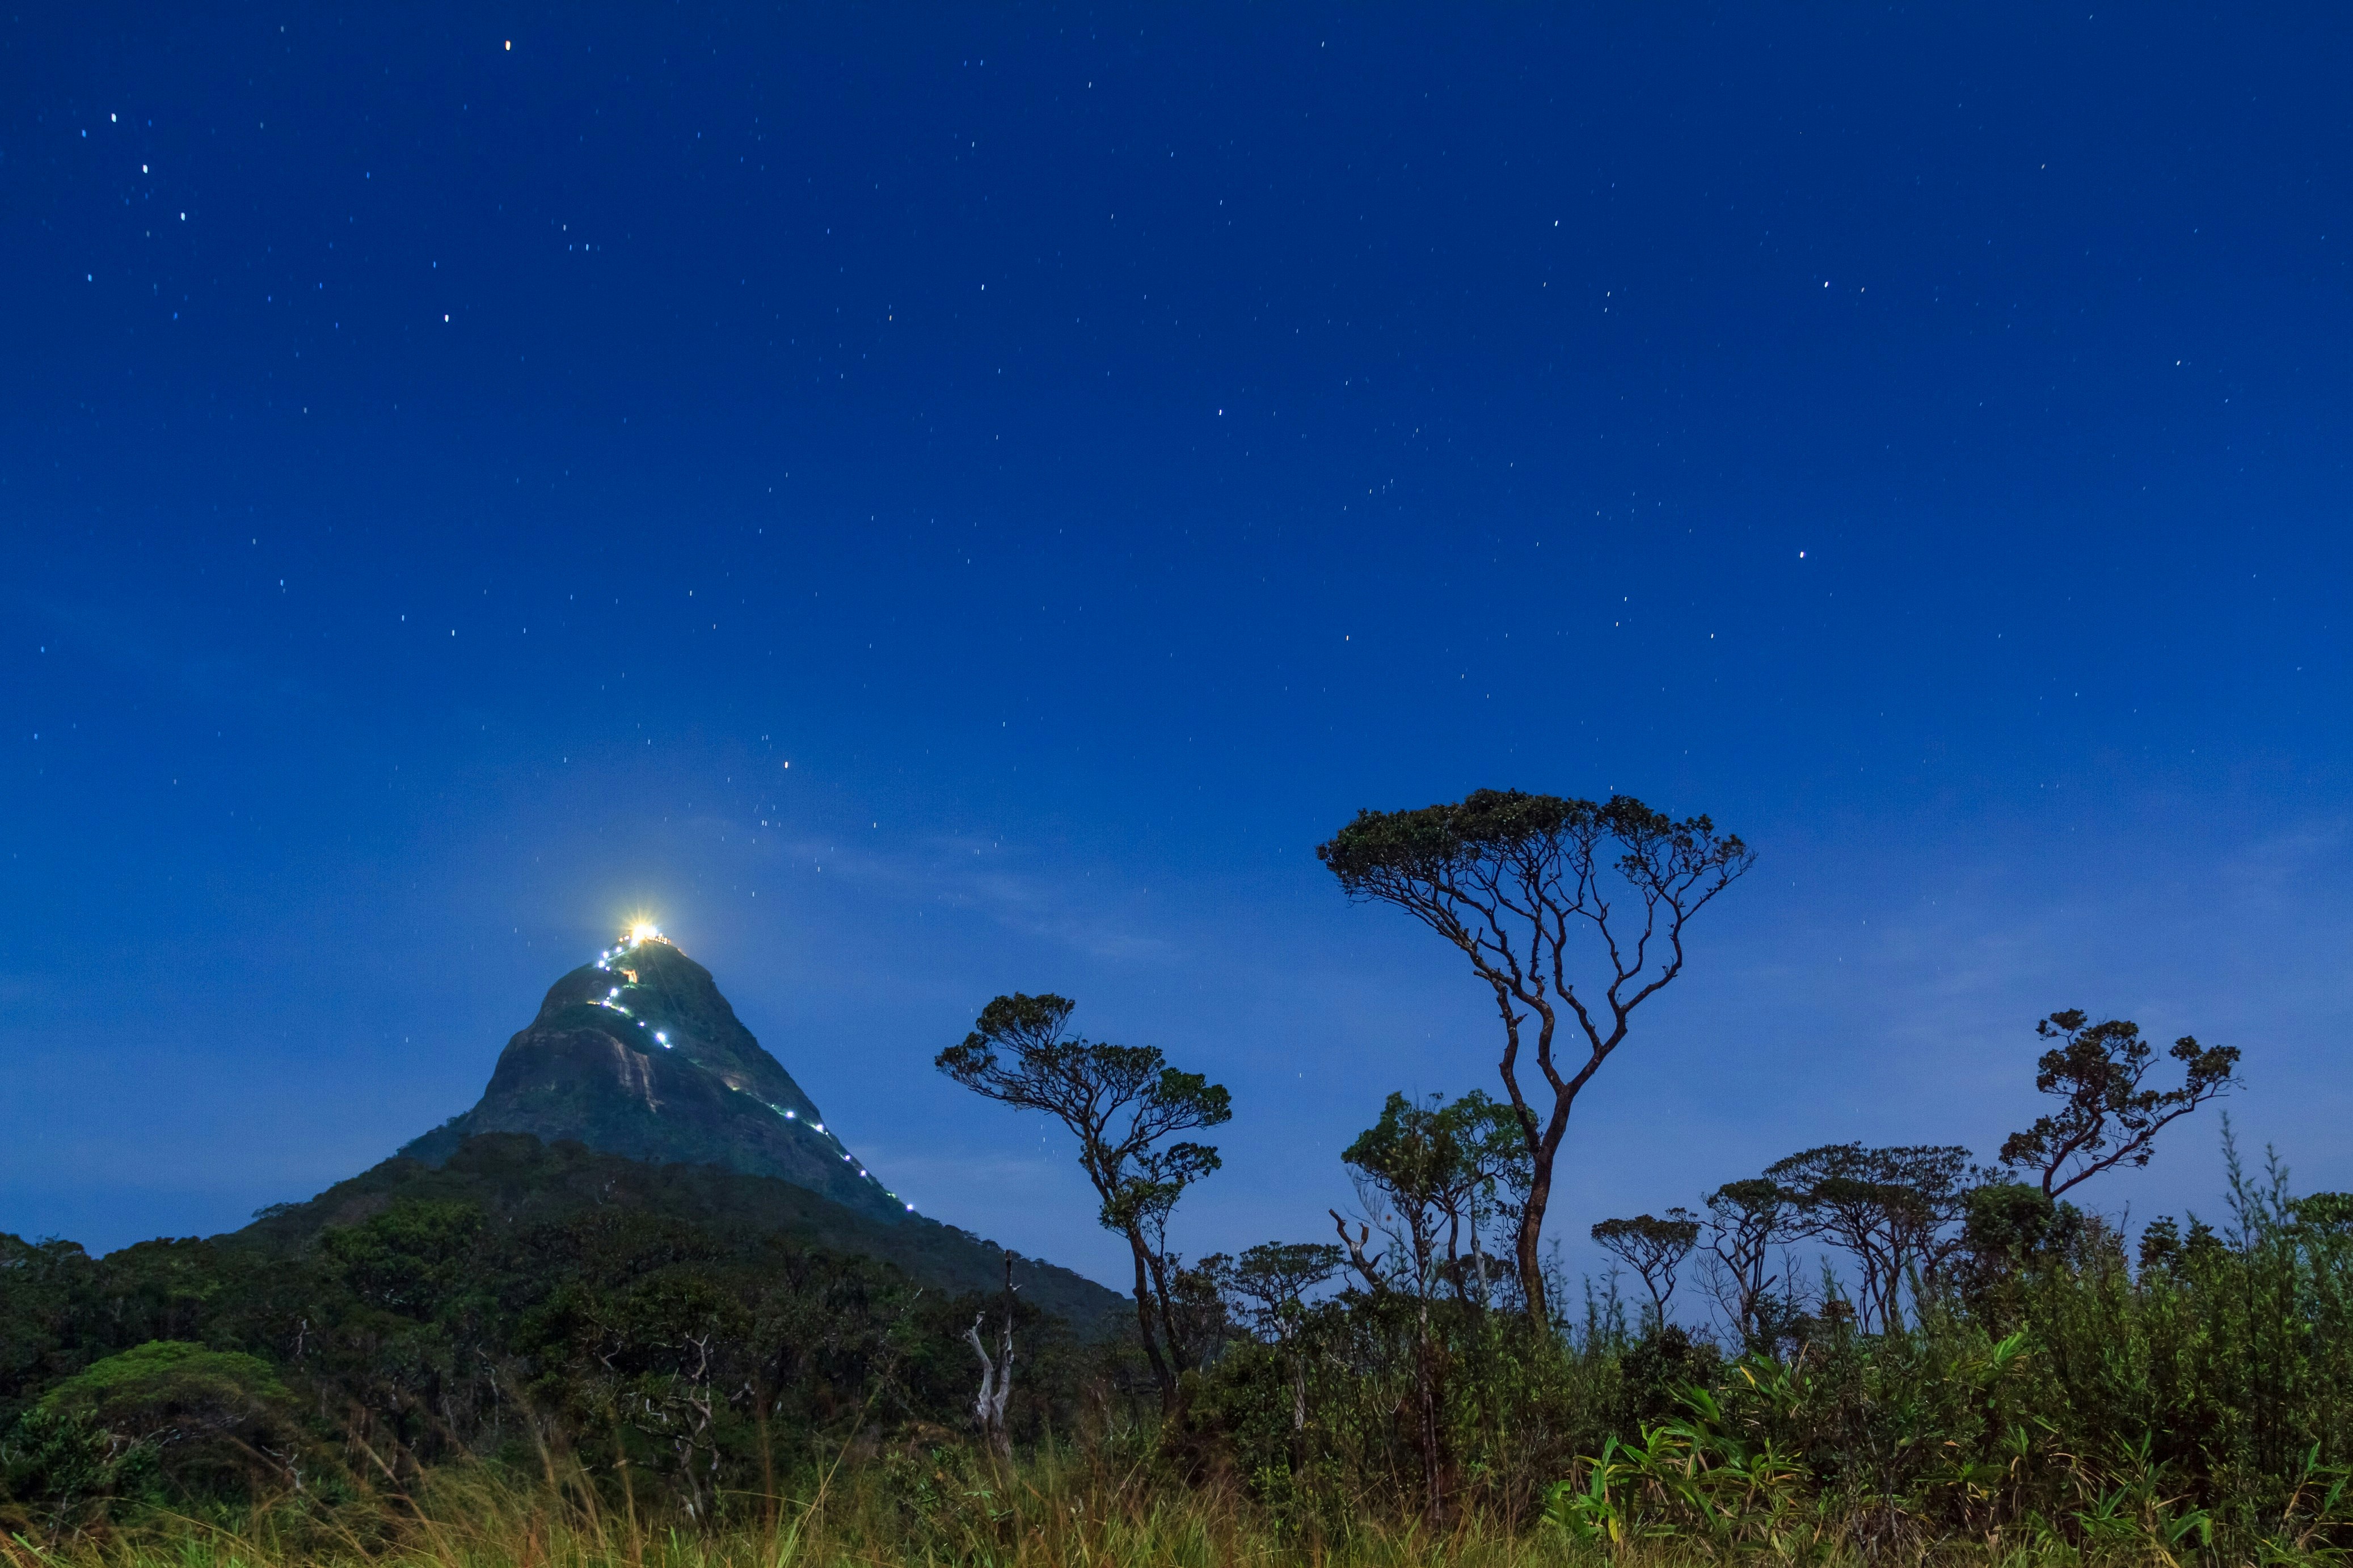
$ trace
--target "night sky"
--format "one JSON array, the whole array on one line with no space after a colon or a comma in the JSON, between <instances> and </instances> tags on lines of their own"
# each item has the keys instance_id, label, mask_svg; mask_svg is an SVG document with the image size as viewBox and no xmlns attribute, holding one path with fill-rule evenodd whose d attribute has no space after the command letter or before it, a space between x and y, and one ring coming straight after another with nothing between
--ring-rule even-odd
<instances>
[{"instance_id":1,"label":"night sky","mask_svg":"<svg viewBox=\"0 0 2353 1568\"><path fill-rule=\"evenodd\" d=\"M1578 1268L1593 1220L1681 1202L1818 1142L1997 1143L2034 1114L2032 1021L2071 1005L2246 1052L2232 1121L2252 1159L2274 1143L2300 1189L2353 1186L2347 521L2353 496L2353 14L2337 6L2221 7L720 7L29 6L0 26L0 531L6 898L0 900L0 1229L104 1246L235 1227L259 1205L310 1195L469 1105L550 982L650 910L881 1176L931 1215L1118 1279L1061 1133L965 1094L930 1065L999 991L1061 991L1090 1034L1160 1047L1232 1087L1225 1166L1178 1217L1187 1252L1327 1235L1344 1146L1390 1091L1493 1088L1493 1009L1459 959L1394 910L1347 905L1312 849L1351 815L1505 785L1706 812L1758 848L1758 868L1695 924L1692 964L1579 1105L1551 1226ZM2084 1190L2110 1213L2221 1209L2220 1121L2210 1111L2168 1133L2153 1166Z\"/></svg>"}]
</instances>

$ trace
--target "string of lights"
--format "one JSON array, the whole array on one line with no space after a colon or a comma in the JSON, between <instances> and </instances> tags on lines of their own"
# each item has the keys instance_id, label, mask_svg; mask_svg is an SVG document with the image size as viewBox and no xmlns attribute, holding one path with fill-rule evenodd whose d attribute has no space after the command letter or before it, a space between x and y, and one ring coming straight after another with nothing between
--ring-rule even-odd
<instances>
[{"instance_id":1,"label":"string of lights","mask_svg":"<svg viewBox=\"0 0 2353 1568\"><path fill-rule=\"evenodd\" d=\"M871 1183L888 1197L901 1204L907 1213L915 1213L915 1205L886 1188L858 1163L839 1135L829 1131L822 1122L800 1120L796 1110L762 1100L767 1109L796 1127L807 1129L825 1138L844 1162L856 1165L858 1176ZM619 1000L625 992L640 988L633 971L625 970L625 982L609 989L605 996L588 998L590 1004L617 1013L641 1029L648 1029L653 1040L667 1051L675 1048L666 1030L654 1030ZM611 973L613 962L650 942L674 946L652 923L634 922L615 947L601 951L594 962L598 970ZM730 1085L731 1089L744 1093L739 1086Z\"/></svg>"}]
</instances>

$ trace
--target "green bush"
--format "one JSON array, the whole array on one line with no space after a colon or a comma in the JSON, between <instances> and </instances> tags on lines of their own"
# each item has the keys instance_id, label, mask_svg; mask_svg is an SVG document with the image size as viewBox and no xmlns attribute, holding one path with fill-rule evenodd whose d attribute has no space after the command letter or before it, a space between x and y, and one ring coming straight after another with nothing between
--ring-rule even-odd
<instances>
[{"instance_id":1,"label":"green bush","mask_svg":"<svg viewBox=\"0 0 2353 1568\"><path fill-rule=\"evenodd\" d=\"M258 1492L301 1489L310 1440L290 1393L269 1365L250 1355L175 1342L153 1342L96 1362L51 1388L20 1420L7 1445L10 1489L15 1495L47 1498L69 1516L99 1500L130 1498L201 1500L250 1497Z\"/></svg>"}]
</instances>

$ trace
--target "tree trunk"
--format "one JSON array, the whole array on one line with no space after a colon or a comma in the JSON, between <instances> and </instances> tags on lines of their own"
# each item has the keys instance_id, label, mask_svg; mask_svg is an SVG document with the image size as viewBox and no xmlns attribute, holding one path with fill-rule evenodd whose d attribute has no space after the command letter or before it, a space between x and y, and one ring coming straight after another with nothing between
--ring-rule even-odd
<instances>
[{"instance_id":1,"label":"tree trunk","mask_svg":"<svg viewBox=\"0 0 2353 1568\"><path fill-rule=\"evenodd\" d=\"M1131 1244L1134 1270L1134 1292L1141 1341L1159 1389L1164 1414L1174 1412L1176 1390L1176 1380L1161 1351L1154 1327L1154 1305L1147 1259L1147 1251L1141 1235L1132 1228L1126 1233Z\"/></svg>"},{"instance_id":2,"label":"tree trunk","mask_svg":"<svg viewBox=\"0 0 2353 1568\"><path fill-rule=\"evenodd\" d=\"M1548 1152L1539 1151L1533 1163L1531 1182L1515 1239L1515 1262L1524 1295L1525 1309L1532 1324L1542 1331L1550 1326L1539 1252L1539 1241L1552 1179L1553 1161Z\"/></svg>"},{"instance_id":3,"label":"tree trunk","mask_svg":"<svg viewBox=\"0 0 2353 1568\"><path fill-rule=\"evenodd\" d=\"M1327 1209L1327 1213L1335 1221L1337 1233L1357 1272L1365 1280L1368 1293L1378 1297L1387 1288L1364 1251L1370 1234L1368 1226L1360 1225L1357 1235L1351 1237L1345 1221L1335 1209Z\"/></svg>"},{"instance_id":4,"label":"tree trunk","mask_svg":"<svg viewBox=\"0 0 2353 1568\"><path fill-rule=\"evenodd\" d=\"M992 1360L980 1335L986 1313L977 1314L965 1337L982 1365L982 1378L974 1406L976 1425L994 1455L1001 1461L1010 1461L1011 1451L1005 1414L1011 1392L1013 1365L1012 1326L1009 1310L997 1359Z\"/></svg>"},{"instance_id":5,"label":"tree trunk","mask_svg":"<svg viewBox=\"0 0 2353 1568\"><path fill-rule=\"evenodd\" d=\"M1444 1527L1444 1504L1433 1370L1430 1342L1428 1290L1426 1279L1417 1300L1417 1376L1419 1414L1429 1516L1432 1528Z\"/></svg>"},{"instance_id":6,"label":"tree trunk","mask_svg":"<svg viewBox=\"0 0 2353 1568\"><path fill-rule=\"evenodd\" d=\"M1150 1275L1158 1310L1162 1337L1175 1376L1191 1369L1191 1359L1177 1332L1173 1307L1167 1286L1166 1258L1160 1254L1153 1251L1150 1255Z\"/></svg>"}]
</instances>

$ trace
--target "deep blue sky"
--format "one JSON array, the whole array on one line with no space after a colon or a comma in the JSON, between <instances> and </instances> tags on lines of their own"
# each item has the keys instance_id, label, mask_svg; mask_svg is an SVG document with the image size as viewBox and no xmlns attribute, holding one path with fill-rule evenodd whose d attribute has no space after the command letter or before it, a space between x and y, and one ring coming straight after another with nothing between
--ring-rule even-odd
<instances>
[{"instance_id":1,"label":"deep blue sky","mask_svg":"<svg viewBox=\"0 0 2353 1568\"><path fill-rule=\"evenodd\" d=\"M1493 1016L1458 961L1395 913L1345 905L1311 850L1351 813L1505 784L1710 812L1763 858L1697 929L1693 963L1579 1109L1555 1234L1678 1201L1823 1140L1995 1143L2032 1114L2033 1018L2070 1004L2246 1050L2242 1135L2276 1143L2303 1186L2349 1185L2347 605L2353 393L2353 17L2340 8L1795 7L714 8L46 7L0 25L0 531L5 538L1 1229L92 1242L216 1230L360 1169L470 1101L549 982L650 908L878 1171L930 1213L1117 1278L1058 1135L963 1094L929 1066L997 991L1060 989L1098 1036L1160 1044L1233 1087L1227 1163L1178 1226L1188 1251L1323 1234L1345 1143L1389 1091L1490 1084ZM2088 1192L2112 1211L2219 1206L2212 1117L2179 1128L2150 1170Z\"/></svg>"}]
</instances>

